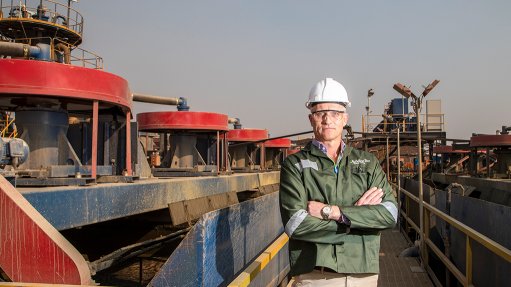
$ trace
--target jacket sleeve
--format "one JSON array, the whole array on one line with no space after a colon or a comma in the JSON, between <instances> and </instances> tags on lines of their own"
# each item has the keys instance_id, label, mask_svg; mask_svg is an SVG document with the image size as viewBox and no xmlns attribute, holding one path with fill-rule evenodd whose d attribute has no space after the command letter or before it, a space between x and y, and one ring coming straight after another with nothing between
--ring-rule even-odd
<instances>
[{"instance_id":1,"label":"jacket sleeve","mask_svg":"<svg viewBox=\"0 0 511 287\"><path fill-rule=\"evenodd\" d=\"M377 187L382 188L384 192L384 196L381 203L377 205L351 206L344 206L340 207L342 212L351 222L350 228L363 229L384 229L391 228L396 224L398 213L396 200L392 192L391 186L387 180L386 176L378 162L377 158L373 155L372 160L375 164L368 176L368 188Z\"/></svg>"},{"instance_id":2,"label":"jacket sleeve","mask_svg":"<svg viewBox=\"0 0 511 287\"><path fill-rule=\"evenodd\" d=\"M281 169L279 197L280 201L280 208L282 220L286 232L289 237L298 240L317 243L338 244L342 242L346 232L346 226L331 220L322 220L312 216L307 213L307 205L308 199L301 176L301 172L294 165L292 161L287 158Z\"/></svg>"}]
</instances>

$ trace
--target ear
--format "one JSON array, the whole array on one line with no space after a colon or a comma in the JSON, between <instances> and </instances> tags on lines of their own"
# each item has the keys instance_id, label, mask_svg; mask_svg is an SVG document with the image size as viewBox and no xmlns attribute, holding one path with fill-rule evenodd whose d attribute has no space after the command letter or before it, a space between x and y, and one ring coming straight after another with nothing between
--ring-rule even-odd
<instances>
[{"instance_id":1,"label":"ear","mask_svg":"<svg viewBox=\"0 0 511 287\"><path fill-rule=\"evenodd\" d=\"M314 123L313 119L312 114L309 114L308 116L311 126L314 127Z\"/></svg>"},{"instance_id":2,"label":"ear","mask_svg":"<svg viewBox=\"0 0 511 287\"><path fill-rule=\"evenodd\" d=\"M342 118L341 123L343 127L348 123L349 116L348 113L344 113L342 116Z\"/></svg>"}]
</instances>

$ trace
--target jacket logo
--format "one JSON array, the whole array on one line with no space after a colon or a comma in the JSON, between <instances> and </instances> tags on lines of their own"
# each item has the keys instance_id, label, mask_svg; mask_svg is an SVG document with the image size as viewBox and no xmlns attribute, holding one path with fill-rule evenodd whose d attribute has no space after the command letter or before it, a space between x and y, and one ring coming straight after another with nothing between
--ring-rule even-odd
<instances>
[{"instance_id":1,"label":"jacket logo","mask_svg":"<svg viewBox=\"0 0 511 287\"><path fill-rule=\"evenodd\" d=\"M365 164L370 162L370 160L366 159L360 159L356 160L351 160L352 163L356 165L362 164L365 165Z\"/></svg>"},{"instance_id":2,"label":"jacket logo","mask_svg":"<svg viewBox=\"0 0 511 287\"><path fill-rule=\"evenodd\" d=\"M300 171L306 168L311 168L317 171L318 170L318 166L316 162L311 161L307 159L308 160L302 160L298 163L295 164L295 165Z\"/></svg>"}]
</instances>

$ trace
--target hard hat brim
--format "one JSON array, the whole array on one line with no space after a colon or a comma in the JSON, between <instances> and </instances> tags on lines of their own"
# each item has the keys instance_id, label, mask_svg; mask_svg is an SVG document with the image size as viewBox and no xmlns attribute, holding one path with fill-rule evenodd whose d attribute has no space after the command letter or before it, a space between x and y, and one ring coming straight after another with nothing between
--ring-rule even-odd
<instances>
[{"instance_id":1,"label":"hard hat brim","mask_svg":"<svg viewBox=\"0 0 511 287\"><path fill-rule=\"evenodd\" d=\"M306 107L310 109L313 105L321 103L337 103L342 105L347 108L347 107L351 107L351 102L344 102L330 101L326 100L328 101L308 101L305 103Z\"/></svg>"}]
</instances>

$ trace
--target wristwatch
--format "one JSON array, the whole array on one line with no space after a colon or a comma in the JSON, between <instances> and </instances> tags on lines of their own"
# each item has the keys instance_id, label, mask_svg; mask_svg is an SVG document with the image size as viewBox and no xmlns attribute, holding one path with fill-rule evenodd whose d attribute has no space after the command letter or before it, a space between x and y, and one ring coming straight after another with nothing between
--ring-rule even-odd
<instances>
[{"instance_id":1,"label":"wristwatch","mask_svg":"<svg viewBox=\"0 0 511 287\"><path fill-rule=\"evenodd\" d=\"M325 205L321 210L320 212L323 219L324 220L328 220L330 216L330 215L332 212L332 206L328 205Z\"/></svg>"}]
</instances>

